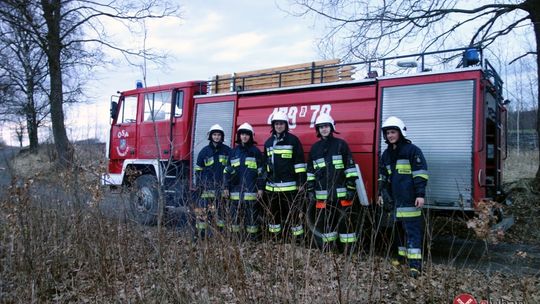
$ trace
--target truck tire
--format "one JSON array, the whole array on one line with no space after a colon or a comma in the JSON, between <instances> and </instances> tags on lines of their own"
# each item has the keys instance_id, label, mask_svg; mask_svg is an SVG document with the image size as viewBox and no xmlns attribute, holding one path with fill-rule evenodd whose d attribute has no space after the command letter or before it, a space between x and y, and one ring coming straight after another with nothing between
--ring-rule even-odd
<instances>
[{"instance_id":1,"label":"truck tire","mask_svg":"<svg viewBox=\"0 0 540 304\"><path fill-rule=\"evenodd\" d=\"M152 175L146 174L138 177L135 181L130 193L130 199L129 206L130 204L131 217L137 222L143 225L155 225L157 221L159 206L158 183L156 177Z\"/></svg>"}]
</instances>

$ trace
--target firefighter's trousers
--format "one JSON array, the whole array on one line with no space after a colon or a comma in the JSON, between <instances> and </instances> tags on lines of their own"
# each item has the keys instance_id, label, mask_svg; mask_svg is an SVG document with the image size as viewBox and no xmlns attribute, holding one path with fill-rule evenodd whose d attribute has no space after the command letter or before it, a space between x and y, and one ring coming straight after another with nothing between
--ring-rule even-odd
<instances>
[{"instance_id":1,"label":"firefighter's trousers","mask_svg":"<svg viewBox=\"0 0 540 304\"><path fill-rule=\"evenodd\" d=\"M211 226L215 224L219 228L224 227L224 213L221 195L221 192L216 190L204 190L199 196L196 202L196 205L194 209L195 217L195 226L196 234L200 237L205 237L209 235Z\"/></svg>"},{"instance_id":2,"label":"firefighter's trousers","mask_svg":"<svg viewBox=\"0 0 540 304\"><path fill-rule=\"evenodd\" d=\"M235 196L231 195L231 199L226 203L228 204L227 208L226 221L231 232L236 235L239 235L245 232L250 240L257 240L261 232L260 221L260 208L259 203L256 198L252 199L235 199Z\"/></svg>"},{"instance_id":3,"label":"firefighter's trousers","mask_svg":"<svg viewBox=\"0 0 540 304\"><path fill-rule=\"evenodd\" d=\"M411 268L421 270L422 264L422 251L424 227L423 217L419 211L419 215L408 217L396 217L397 238L398 252L398 256L406 260Z\"/></svg>"},{"instance_id":4,"label":"firefighter's trousers","mask_svg":"<svg viewBox=\"0 0 540 304\"><path fill-rule=\"evenodd\" d=\"M304 238L304 229L302 215L304 212L304 199L298 196L298 191L266 191L268 212L267 221L268 231L271 237L287 237L287 231L290 230L290 235L295 238Z\"/></svg>"},{"instance_id":5,"label":"firefighter's trousers","mask_svg":"<svg viewBox=\"0 0 540 304\"><path fill-rule=\"evenodd\" d=\"M335 241L338 241L344 245L357 242L356 228L351 219L352 211L352 206L349 201L343 201L339 200L337 201L317 201L315 204L315 224L316 228L322 235L321 239L323 243L331 243Z\"/></svg>"}]
</instances>

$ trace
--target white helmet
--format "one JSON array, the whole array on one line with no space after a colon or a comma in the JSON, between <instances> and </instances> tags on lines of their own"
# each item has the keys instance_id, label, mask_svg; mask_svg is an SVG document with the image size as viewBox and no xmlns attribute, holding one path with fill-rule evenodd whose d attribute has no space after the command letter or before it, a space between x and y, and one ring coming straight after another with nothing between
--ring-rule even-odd
<instances>
[{"instance_id":1,"label":"white helmet","mask_svg":"<svg viewBox=\"0 0 540 304\"><path fill-rule=\"evenodd\" d=\"M208 136L208 140L212 140L211 135L215 132L220 132L222 136L222 140L223 140L224 134L224 129L218 124L213 124L209 129L207 134Z\"/></svg>"},{"instance_id":2,"label":"white helmet","mask_svg":"<svg viewBox=\"0 0 540 304\"><path fill-rule=\"evenodd\" d=\"M289 124L288 119L288 117L286 113L281 111L277 111L279 112L274 112L271 119L271 123L273 124L273 122L278 121L283 121L287 123L287 125Z\"/></svg>"},{"instance_id":3,"label":"white helmet","mask_svg":"<svg viewBox=\"0 0 540 304\"><path fill-rule=\"evenodd\" d=\"M251 132L252 136L254 136L254 131L252 127L249 123L246 122L244 123L238 127L237 132L241 132L239 131L243 130Z\"/></svg>"},{"instance_id":4,"label":"white helmet","mask_svg":"<svg viewBox=\"0 0 540 304\"><path fill-rule=\"evenodd\" d=\"M335 126L333 118L328 114L326 113L321 113L317 118L315 122L315 127L317 128L319 125L324 124L330 124L332 127L332 131L335 131Z\"/></svg>"},{"instance_id":5,"label":"white helmet","mask_svg":"<svg viewBox=\"0 0 540 304\"><path fill-rule=\"evenodd\" d=\"M394 116L389 116L382 125L381 130L382 128L383 135L386 139L386 136L385 131L388 129L398 129L401 133L403 137L406 137L406 133L407 129L403 121L400 119Z\"/></svg>"}]
</instances>

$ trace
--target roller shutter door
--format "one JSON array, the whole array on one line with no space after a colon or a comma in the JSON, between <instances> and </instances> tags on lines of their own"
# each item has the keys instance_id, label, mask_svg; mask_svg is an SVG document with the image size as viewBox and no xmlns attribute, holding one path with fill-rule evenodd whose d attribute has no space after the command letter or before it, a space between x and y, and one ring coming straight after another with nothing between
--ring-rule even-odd
<instances>
[{"instance_id":1,"label":"roller shutter door","mask_svg":"<svg viewBox=\"0 0 540 304\"><path fill-rule=\"evenodd\" d=\"M209 144L207 132L212 125L217 124L221 125L225 131L224 143L231 146L231 136L233 131L234 107L234 101L227 101L223 102L209 103L196 104L195 115L195 122L192 149L193 153L192 164L192 169L197 161L198 154L201 150L201 149ZM195 181L193 178L193 182L195 185Z\"/></svg>"},{"instance_id":2,"label":"roller shutter door","mask_svg":"<svg viewBox=\"0 0 540 304\"><path fill-rule=\"evenodd\" d=\"M421 148L428 163L429 175L427 194L427 202L430 207L442 209L472 210L471 193L473 178L473 150L474 102L475 82L470 80L390 87L382 88L382 121L391 116L396 116L402 119L407 127L407 136L413 143ZM381 151L387 147L381 135Z\"/></svg>"}]
</instances>

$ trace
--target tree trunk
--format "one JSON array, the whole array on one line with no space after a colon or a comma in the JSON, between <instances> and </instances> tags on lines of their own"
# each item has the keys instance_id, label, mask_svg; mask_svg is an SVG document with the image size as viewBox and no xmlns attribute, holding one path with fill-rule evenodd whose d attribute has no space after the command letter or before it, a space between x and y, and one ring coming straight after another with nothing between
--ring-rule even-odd
<instances>
[{"instance_id":1,"label":"tree trunk","mask_svg":"<svg viewBox=\"0 0 540 304\"><path fill-rule=\"evenodd\" d=\"M60 167L69 167L71 164L73 153L70 143L67 136L64 123L63 102L63 88L61 64L61 55L62 43L60 35L61 5L61 0L41 0L43 12L48 28L48 32L46 37L47 41L47 52L50 77L50 107L53 135L55 143L56 152L58 157L57 162Z\"/></svg>"},{"instance_id":2,"label":"tree trunk","mask_svg":"<svg viewBox=\"0 0 540 304\"><path fill-rule=\"evenodd\" d=\"M530 10L529 11L531 19L534 29L536 41L536 49L537 71L537 79L540 79L540 5L534 1L528 1ZM540 82L538 83L537 108L537 117L536 126L537 136L539 151L539 163L535 178L536 180L536 184L540 189Z\"/></svg>"},{"instance_id":3,"label":"tree trunk","mask_svg":"<svg viewBox=\"0 0 540 304\"><path fill-rule=\"evenodd\" d=\"M27 81L27 103L25 111L26 113L26 124L29 141L29 152L35 154L38 152L38 128L37 115L34 100L34 85L32 81Z\"/></svg>"}]
</instances>

